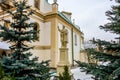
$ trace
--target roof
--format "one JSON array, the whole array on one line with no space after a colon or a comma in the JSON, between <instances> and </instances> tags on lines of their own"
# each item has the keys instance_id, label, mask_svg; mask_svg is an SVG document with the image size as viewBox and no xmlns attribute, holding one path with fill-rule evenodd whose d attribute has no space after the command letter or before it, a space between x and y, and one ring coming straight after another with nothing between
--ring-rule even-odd
<instances>
[{"instance_id":1,"label":"roof","mask_svg":"<svg viewBox=\"0 0 120 80\"><path fill-rule=\"evenodd\" d=\"M8 43L4 41L3 41L1 42L0 43L0 50L10 50L10 48L8 47L12 46Z\"/></svg>"},{"instance_id":2,"label":"roof","mask_svg":"<svg viewBox=\"0 0 120 80\"><path fill-rule=\"evenodd\" d=\"M59 17L60 16L66 21L72 25L80 31L80 27L79 26L74 24L71 20L66 17L63 13L59 12L58 13Z\"/></svg>"}]
</instances>

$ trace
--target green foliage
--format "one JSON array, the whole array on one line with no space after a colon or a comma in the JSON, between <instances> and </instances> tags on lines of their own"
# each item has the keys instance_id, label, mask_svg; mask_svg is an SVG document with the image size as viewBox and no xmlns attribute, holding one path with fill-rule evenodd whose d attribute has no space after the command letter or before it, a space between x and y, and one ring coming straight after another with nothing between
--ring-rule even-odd
<instances>
[{"instance_id":1,"label":"green foliage","mask_svg":"<svg viewBox=\"0 0 120 80\"><path fill-rule=\"evenodd\" d=\"M38 31L34 29L36 26L36 24L34 23L32 23L28 20L30 19L29 16L33 14L33 11L31 11L30 6L29 6L26 4L27 0L21 0L20 2L16 2L16 0L13 0L13 4L16 9L16 11L12 12L11 11L7 11L11 16L13 20L12 21L6 20L4 20L5 23L9 22L10 24L10 28L7 28L5 25L1 26L2 32L0 33L0 37L2 37L3 41L7 41L12 43L12 46L10 46L11 52L12 50L10 57L2 57L2 61L1 63L3 68L5 72L5 76L13 76L14 74L15 80L37 80L35 79L42 80L47 80L50 76L49 70L50 70L49 64L49 60L47 61L43 61L40 63L38 63L38 59L37 57L30 59L30 58L32 55L32 53L28 51L31 49L33 49L33 47L31 47L25 44L27 42L32 42L36 40L37 40L37 36Z\"/></svg>"},{"instance_id":2,"label":"green foliage","mask_svg":"<svg viewBox=\"0 0 120 80\"><path fill-rule=\"evenodd\" d=\"M58 76L59 80L71 80L71 77L68 70L68 66L65 66L64 68L64 72L61 74L59 74L59 78Z\"/></svg>"},{"instance_id":3,"label":"green foliage","mask_svg":"<svg viewBox=\"0 0 120 80\"><path fill-rule=\"evenodd\" d=\"M96 59L98 62L98 64L94 63L85 63L78 61L76 61L84 72L88 73L86 74L91 74L95 76L94 79L99 80L119 80L120 76L119 74L117 74L117 76L116 77L116 73L119 73L119 72L116 72L116 70L119 71L118 70L120 67L120 62L119 64L120 60L120 56L116 55L107 54L102 52L95 51L94 49L88 49L90 56L92 56L92 58Z\"/></svg>"},{"instance_id":4,"label":"green foliage","mask_svg":"<svg viewBox=\"0 0 120 80\"><path fill-rule=\"evenodd\" d=\"M111 21L103 26L100 26L100 29L104 29L103 30L111 32L119 35L120 33L120 25L119 20L120 22L119 16L120 18L120 12L119 14L120 10L119 11L120 7L120 4L119 6L120 2L119 0L115 0L117 4L118 5L112 6L112 10L110 10L106 12L106 16L108 16L108 20Z\"/></svg>"},{"instance_id":5,"label":"green foliage","mask_svg":"<svg viewBox=\"0 0 120 80\"><path fill-rule=\"evenodd\" d=\"M114 41L110 42L109 42L102 40L98 39L96 41L95 39L91 40L91 41L98 46L98 50L92 49L87 49L88 54L89 52L89 57L91 57L99 62L97 64L93 63L85 63L78 61L76 61L83 70L85 72L88 74L91 74L95 77L92 77L96 80L120 80L120 45L119 41L118 43ZM111 21L103 26L100 26L100 29L102 29L106 31L108 31L115 34L119 36L120 34L120 17L119 19L120 15L120 0L115 0L117 4L118 5L112 6L112 10L111 11L107 11L106 14L109 18L107 18Z\"/></svg>"},{"instance_id":6,"label":"green foliage","mask_svg":"<svg viewBox=\"0 0 120 80\"><path fill-rule=\"evenodd\" d=\"M104 40L96 39L96 40L93 39L93 40L91 40L93 44L96 44L97 46L100 46L101 48L104 48L104 50L107 50L107 51L113 51L117 53L120 53L120 44L115 42L116 41L109 42ZM102 50L103 50L103 49Z\"/></svg>"},{"instance_id":7,"label":"green foliage","mask_svg":"<svg viewBox=\"0 0 120 80\"><path fill-rule=\"evenodd\" d=\"M6 74L4 72L4 68L3 70L2 66L0 62L0 80L15 80L14 77L7 76L3 75Z\"/></svg>"},{"instance_id":8,"label":"green foliage","mask_svg":"<svg viewBox=\"0 0 120 80\"><path fill-rule=\"evenodd\" d=\"M0 79L4 77L4 70L3 70L0 62Z\"/></svg>"}]
</instances>

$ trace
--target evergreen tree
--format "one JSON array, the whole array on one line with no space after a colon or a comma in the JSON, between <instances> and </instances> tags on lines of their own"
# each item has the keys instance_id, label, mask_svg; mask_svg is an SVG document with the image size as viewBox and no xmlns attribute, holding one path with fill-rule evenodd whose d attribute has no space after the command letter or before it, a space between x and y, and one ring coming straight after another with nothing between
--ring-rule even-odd
<instances>
[{"instance_id":1,"label":"evergreen tree","mask_svg":"<svg viewBox=\"0 0 120 80\"><path fill-rule=\"evenodd\" d=\"M59 74L59 80L71 80L71 77L68 70L68 66L65 66L64 68L64 72L61 74Z\"/></svg>"},{"instance_id":2,"label":"evergreen tree","mask_svg":"<svg viewBox=\"0 0 120 80\"><path fill-rule=\"evenodd\" d=\"M10 46L11 52L12 50L10 57L2 57L2 68L4 69L6 77L7 76L14 76L15 78L15 80L47 80L50 76L49 70L50 70L49 64L49 60L47 61L43 61L40 63L38 63L38 58L36 57L31 59L29 58L33 55L32 54L29 50L34 48L32 47L31 47L24 43L34 41L37 39L37 35L38 31L33 29L37 26L35 25L37 24L29 22L29 16L33 14L33 11L31 11L30 6L29 6L26 4L27 0L20 0L20 2L13 0L13 4L16 10L12 12L8 10L7 12L11 15L12 19L12 21L8 20L4 20L5 23L10 23L10 28L7 28L6 25L1 26L2 32L0 34L0 38L1 36L3 41L7 41L13 44Z\"/></svg>"},{"instance_id":3,"label":"evergreen tree","mask_svg":"<svg viewBox=\"0 0 120 80\"><path fill-rule=\"evenodd\" d=\"M12 77L3 75L6 74L4 72L4 68L3 70L2 66L0 62L0 80L16 80Z\"/></svg>"},{"instance_id":4,"label":"evergreen tree","mask_svg":"<svg viewBox=\"0 0 120 80\"><path fill-rule=\"evenodd\" d=\"M76 61L83 70L84 71L86 71L86 73L91 74L95 77L92 77L96 80L120 80L120 44L119 42L111 41L113 42L108 42L103 40L97 39L98 40L93 39L92 42L97 45L99 46L98 49L99 50L91 49L87 49L88 52L90 56L88 57L91 57L97 60L98 61L97 65L96 63L83 63L79 61ZM106 14L108 16L108 20L109 20L111 21L103 26L99 26L101 27L99 28L109 32L117 35L120 36L120 0L115 0L116 3L118 3L114 6L112 6L112 10L107 11Z\"/></svg>"},{"instance_id":5,"label":"evergreen tree","mask_svg":"<svg viewBox=\"0 0 120 80\"><path fill-rule=\"evenodd\" d=\"M0 78L1 80L4 76L4 72L2 68L2 67L0 62Z\"/></svg>"}]
</instances>

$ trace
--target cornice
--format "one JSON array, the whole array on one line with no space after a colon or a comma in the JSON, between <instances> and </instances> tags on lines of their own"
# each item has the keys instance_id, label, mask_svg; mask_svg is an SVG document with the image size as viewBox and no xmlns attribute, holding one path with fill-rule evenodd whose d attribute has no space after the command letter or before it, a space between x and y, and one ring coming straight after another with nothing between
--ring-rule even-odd
<instances>
[{"instance_id":1,"label":"cornice","mask_svg":"<svg viewBox=\"0 0 120 80\"><path fill-rule=\"evenodd\" d=\"M72 28L80 32L80 34L84 34L83 33L71 24L69 23L64 19L57 13L50 12L45 14L46 13L39 12L41 11L35 8L31 8L30 10L31 10L35 13L33 14L41 18L42 18L43 22L45 22L49 19L56 18L60 20L62 22L68 25ZM0 11L0 16L7 13L5 12L7 11L2 11L1 13ZM10 11L15 11L15 8L11 8Z\"/></svg>"}]
</instances>

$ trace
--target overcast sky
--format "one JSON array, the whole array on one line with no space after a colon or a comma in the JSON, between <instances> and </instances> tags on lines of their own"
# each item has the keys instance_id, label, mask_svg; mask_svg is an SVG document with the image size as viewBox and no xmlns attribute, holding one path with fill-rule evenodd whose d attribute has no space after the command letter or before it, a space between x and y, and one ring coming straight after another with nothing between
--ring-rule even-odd
<instances>
[{"instance_id":1,"label":"overcast sky","mask_svg":"<svg viewBox=\"0 0 120 80\"><path fill-rule=\"evenodd\" d=\"M110 10L112 5L115 4L114 1L106 0L57 0L59 5L59 11L65 11L72 12L72 19L75 19L75 25L76 23L79 27L80 25L81 31L83 31L85 39L90 39L94 37L97 38L105 40L109 40L114 39L115 35L113 35L108 32L107 33L103 30L100 30L99 27L101 25L103 25L108 22L107 19L106 15L105 17L105 12L108 10ZM54 0L49 0L49 2L53 1Z\"/></svg>"}]
</instances>

